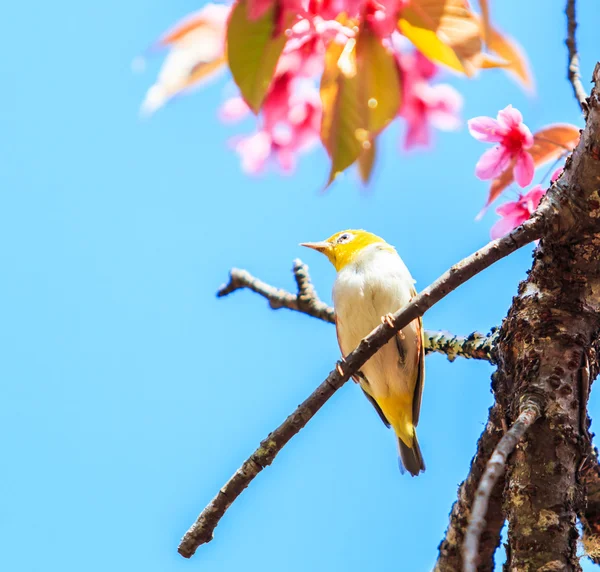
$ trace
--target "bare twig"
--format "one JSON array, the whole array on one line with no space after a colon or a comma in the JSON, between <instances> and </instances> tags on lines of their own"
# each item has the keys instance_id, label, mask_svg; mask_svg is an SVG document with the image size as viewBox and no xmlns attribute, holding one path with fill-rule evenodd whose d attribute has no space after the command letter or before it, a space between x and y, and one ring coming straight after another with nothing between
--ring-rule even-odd
<instances>
[{"instance_id":1,"label":"bare twig","mask_svg":"<svg viewBox=\"0 0 600 572\"><path fill-rule=\"evenodd\" d=\"M579 59L576 41L576 30L577 26L576 13L576 0L567 0L565 12L567 17L567 36L566 43L568 50L568 78L573 88L574 94L584 115L587 116L588 111L587 94L582 84L579 69Z\"/></svg>"},{"instance_id":2,"label":"bare twig","mask_svg":"<svg viewBox=\"0 0 600 572\"><path fill-rule=\"evenodd\" d=\"M458 491L458 497L451 510L449 524L444 537L439 546L439 553L434 572L456 572L463 569L462 549L472 507L478 484L485 470L486 465L503 434L501 408L495 403L490 409L487 424L478 441L475 455L472 459L467 478L461 484ZM478 572L491 572L494 568L494 554L500 542L500 533L504 523L504 515L502 511L503 484L501 480L495 487L490 500L486 522L486 529L482 532L480 544Z\"/></svg>"},{"instance_id":3,"label":"bare twig","mask_svg":"<svg viewBox=\"0 0 600 572\"><path fill-rule=\"evenodd\" d=\"M488 462L484 473L479 483L474 501L469 524L465 537L463 552L463 572L476 572L478 563L479 541L481 533L485 527L489 500L497 480L503 475L507 459L530 426L540 417L541 407L532 397L523 402L519 416L513 425L501 439Z\"/></svg>"},{"instance_id":4,"label":"bare twig","mask_svg":"<svg viewBox=\"0 0 600 572\"><path fill-rule=\"evenodd\" d=\"M392 319L375 328L342 362L338 362L324 381L303 404L262 442L260 446L242 465L202 512L181 541L178 550L183 557L191 557L199 546L211 540L215 528L229 506L261 471L272 462L281 449L315 414L334 393L355 374L359 371L366 361L371 357L400 330L406 326L459 286L491 265L539 237L546 223L545 217L538 210L533 217L501 239L495 240L453 266L414 298L410 303L393 314Z\"/></svg>"},{"instance_id":5,"label":"bare twig","mask_svg":"<svg viewBox=\"0 0 600 572\"><path fill-rule=\"evenodd\" d=\"M265 283L244 270L234 268L230 272L230 281L221 287L217 294L218 297L226 296L239 289L248 289L267 299L271 308L276 309L284 308L303 313L330 323L334 323L334 310L326 304L320 300L310 279L307 265L298 259L294 261L293 272L298 288L298 294L279 289ZM451 362L458 357L485 360L493 363L492 350L498 331L494 328L491 334L486 336L478 332L474 332L467 336L458 336L445 332L425 331L425 353L440 353L446 355Z\"/></svg>"}]
</instances>

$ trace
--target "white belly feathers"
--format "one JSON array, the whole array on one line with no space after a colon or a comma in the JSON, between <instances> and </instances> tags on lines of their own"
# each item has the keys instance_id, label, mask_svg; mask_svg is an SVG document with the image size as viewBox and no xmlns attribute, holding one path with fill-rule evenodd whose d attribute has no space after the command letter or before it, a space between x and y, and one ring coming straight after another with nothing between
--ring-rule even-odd
<instances>
[{"instance_id":1,"label":"white belly feathers","mask_svg":"<svg viewBox=\"0 0 600 572\"><path fill-rule=\"evenodd\" d=\"M340 346L344 355L350 353L366 335L381 323L381 317L400 308L409 302L414 292L414 281L404 263L395 251L390 251L388 245L374 244L364 249L356 260L342 269L338 274L334 284L333 295ZM368 392L374 397L386 397L399 393L412 395L417 375L416 364L418 364L418 341L416 327L411 324L404 329L403 351L399 353L396 339L392 339L371 358L361 370L368 381Z\"/></svg>"}]
</instances>

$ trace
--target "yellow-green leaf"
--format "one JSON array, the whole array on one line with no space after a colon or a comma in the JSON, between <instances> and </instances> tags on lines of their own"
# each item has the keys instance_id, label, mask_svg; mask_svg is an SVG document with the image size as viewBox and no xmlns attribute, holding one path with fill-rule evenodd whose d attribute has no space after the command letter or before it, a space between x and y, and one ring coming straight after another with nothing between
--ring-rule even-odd
<instances>
[{"instance_id":1,"label":"yellow-green leaf","mask_svg":"<svg viewBox=\"0 0 600 572\"><path fill-rule=\"evenodd\" d=\"M323 112L321 131L321 139L331 159L331 169L328 185L343 171L362 157L368 157L374 139L396 116L399 109L401 96L400 75L394 54L384 47L380 39L366 26L362 26L356 39L352 38L343 46L333 42L328 47L325 56L325 66L320 89Z\"/></svg>"},{"instance_id":2,"label":"yellow-green leaf","mask_svg":"<svg viewBox=\"0 0 600 572\"><path fill-rule=\"evenodd\" d=\"M424 27L423 23L415 13L409 9L403 11L403 17L399 22L399 29L402 34L411 41L414 46L430 60L441 64L461 73L465 73L465 70L460 60L452 48L441 41L434 30L430 30Z\"/></svg>"},{"instance_id":3,"label":"yellow-green leaf","mask_svg":"<svg viewBox=\"0 0 600 572\"><path fill-rule=\"evenodd\" d=\"M434 61L469 76L474 74L477 68L472 61L482 51L482 44L478 19L469 9L464 0L413 0L408 7L402 11L399 23L399 29L425 56Z\"/></svg>"},{"instance_id":4,"label":"yellow-green leaf","mask_svg":"<svg viewBox=\"0 0 600 572\"><path fill-rule=\"evenodd\" d=\"M373 138L367 148L364 149L358 159L358 170L361 180L365 186L368 184L371 178L376 158L376 138Z\"/></svg>"},{"instance_id":5,"label":"yellow-green leaf","mask_svg":"<svg viewBox=\"0 0 600 572\"><path fill-rule=\"evenodd\" d=\"M356 64L356 43L355 39L350 39L343 47L332 41L327 50L325 56L325 67L321 82L320 92L323 109L323 115L321 129L321 139L332 161L330 175L327 186L343 171L355 162L363 150L363 143L368 140L368 134L364 128L364 116L359 108L358 84Z\"/></svg>"},{"instance_id":6,"label":"yellow-green leaf","mask_svg":"<svg viewBox=\"0 0 600 572\"><path fill-rule=\"evenodd\" d=\"M394 55L383 45L380 38L368 27L363 27L358 35L356 48L357 68L359 87L359 99L361 107L366 113L364 128L368 131L371 139L388 125L397 115L401 101L401 91L400 76L397 62Z\"/></svg>"},{"instance_id":7,"label":"yellow-green leaf","mask_svg":"<svg viewBox=\"0 0 600 572\"><path fill-rule=\"evenodd\" d=\"M227 55L230 69L245 101L254 112L258 113L270 85L278 61L287 39L283 31L276 36L275 6L270 7L265 14L256 20L250 20L247 16L247 0L238 0L231 11L227 32Z\"/></svg>"}]
</instances>

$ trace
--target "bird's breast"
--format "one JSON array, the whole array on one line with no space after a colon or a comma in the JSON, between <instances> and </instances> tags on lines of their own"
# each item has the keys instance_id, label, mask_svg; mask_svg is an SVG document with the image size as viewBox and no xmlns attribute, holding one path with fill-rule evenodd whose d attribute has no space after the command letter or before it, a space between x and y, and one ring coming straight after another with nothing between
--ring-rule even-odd
<instances>
[{"instance_id":1,"label":"bird's breast","mask_svg":"<svg viewBox=\"0 0 600 572\"><path fill-rule=\"evenodd\" d=\"M338 325L338 336L343 354L347 354L354 349L363 338L381 323L381 317L402 307L411 300L413 289L413 280L401 259L395 253L375 250L339 271L334 285L333 296Z\"/></svg>"}]
</instances>

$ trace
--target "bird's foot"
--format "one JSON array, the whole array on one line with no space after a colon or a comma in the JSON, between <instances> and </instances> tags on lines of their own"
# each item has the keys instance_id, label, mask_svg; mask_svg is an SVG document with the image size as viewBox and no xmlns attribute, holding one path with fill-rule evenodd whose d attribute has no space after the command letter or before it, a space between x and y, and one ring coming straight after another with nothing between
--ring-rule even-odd
<instances>
[{"instance_id":1,"label":"bird's foot","mask_svg":"<svg viewBox=\"0 0 600 572\"><path fill-rule=\"evenodd\" d=\"M395 329L394 321L394 317L392 313L389 313L381 317L382 324L383 323L389 326L390 328ZM398 335L402 340L406 338L405 337L402 331L398 331Z\"/></svg>"},{"instance_id":2,"label":"bird's foot","mask_svg":"<svg viewBox=\"0 0 600 572\"><path fill-rule=\"evenodd\" d=\"M345 374L345 373L342 366L343 362L345 365L345 359L342 357L336 364L336 369L339 374L343 377Z\"/></svg>"}]
</instances>

